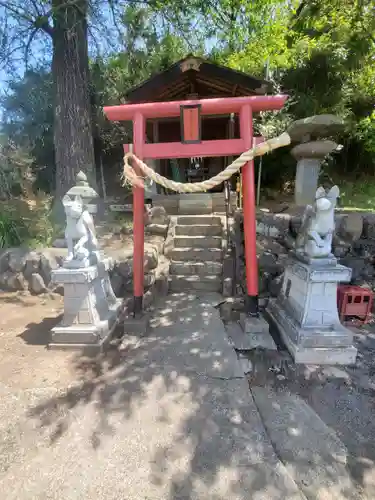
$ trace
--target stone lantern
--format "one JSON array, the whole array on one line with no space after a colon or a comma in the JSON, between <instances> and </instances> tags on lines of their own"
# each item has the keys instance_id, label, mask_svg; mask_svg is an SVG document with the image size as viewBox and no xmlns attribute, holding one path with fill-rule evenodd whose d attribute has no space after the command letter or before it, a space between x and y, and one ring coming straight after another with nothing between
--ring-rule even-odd
<instances>
[{"instance_id":1,"label":"stone lantern","mask_svg":"<svg viewBox=\"0 0 375 500\"><path fill-rule=\"evenodd\" d=\"M289 128L288 132L293 142L301 142L291 150L291 153L297 161L297 166L295 182L295 202L297 206L312 205L318 185L319 174L322 162L327 155L335 150L339 146L335 142L324 138L331 137L338 134L342 130L344 125L342 120L337 116L326 114L328 115L318 115L295 121Z\"/></svg>"},{"instance_id":2,"label":"stone lantern","mask_svg":"<svg viewBox=\"0 0 375 500\"><path fill-rule=\"evenodd\" d=\"M88 212L92 214L96 214L98 210L98 206L99 194L89 185L86 174L80 170L76 177L76 184L65 194L73 199L76 196L80 196L85 207L87 207Z\"/></svg>"}]
</instances>

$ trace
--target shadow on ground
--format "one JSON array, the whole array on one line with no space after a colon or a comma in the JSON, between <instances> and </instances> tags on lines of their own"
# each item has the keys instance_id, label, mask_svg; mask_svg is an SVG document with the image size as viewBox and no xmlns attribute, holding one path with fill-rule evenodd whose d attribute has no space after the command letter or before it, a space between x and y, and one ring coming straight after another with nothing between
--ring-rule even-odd
<instances>
[{"instance_id":1,"label":"shadow on ground","mask_svg":"<svg viewBox=\"0 0 375 500\"><path fill-rule=\"evenodd\" d=\"M64 491L64 498L90 498L88 491L100 482L107 485L103 499L122 498L136 499L177 500L227 500L303 500L302 496L274 452L232 348L227 343L218 313L212 306L218 303L218 297L197 298L193 295L175 294L161 303L153 317L148 335L143 337L126 336L120 348L114 348L94 358L77 355L74 360L75 384L31 407L27 417L48 435L45 463L40 457L32 470L35 475L41 471L49 486L57 475L59 481L70 485L75 496L70 496ZM317 477L313 499L332 498L352 500L356 498L334 464L326 466L327 460L339 461L334 448L324 456L313 456L304 435L299 435L299 415L290 407L287 421L281 404L272 400L270 405L278 419L275 423L283 428L288 470L310 471L314 467L322 467L328 482L320 484ZM329 426L329 413L335 405L332 393L327 399L317 393L311 406ZM273 390L289 390L302 395L293 385L273 377ZM370 448L353 457L359 464L361 459L370 460ZM38 339L37 325L31 325L29 339ZM288 446L293 435L298 445L298 455ZM303 397L310 396L311 385ZM305 489L302 476L300 488ZM314 402L320 396L320 406Z\"/></svg>"},{"instance_id":2,"label":"shadow on ground","mask_svg":"<svg viewBox=\"0 0 375 500\"><path fill-rule=\"evenodd\" d=\"M355 342L358 352L356 365L352 367L307 367L294 365L286 351L282 365L264 369L265 364L261 352L259 355L261 367L258 372L249 376L249 385L255 391L259 388L265 388L276 394L274 404L278 404L276 400L282 401L286 394L291 399L294 395L303 399L306 404L306 412L310 414L306 416L306 420L311 422L321 420L326 429L333 431L342 443L344 450L336 451L340 446L335 446L329 451L328 447L333 443L327 439L327 449L320 452L320 456L315 457L314 463L319 465L319 460L324 461L331 452L333 462L339 456L339 461L345 463L351 478L358 487L364 498L375 498L375 376L375 341L370 342L368 336L362 334L355 336ZM301 419L292 407L289 412L284 404L284 418L291 430L290 442L297 439L293 435L300 426ZM322 436L322 431L315 430L316 436ZM273 329L272 334L278 342L277 333ZM260 362L255 359L253 362L254 366ZM319 419L310 418L314 413ZM276 406L273 411L279 411Z\"/></svg>"},{"instance_id":3,"label":"shadow on ground","mask_svg":"<svg viewBox=\"0 0 375 500\"><path fill-rule=\"evenodd\" d=\"M50 448L64 443L64 448L68 446L71 434L77 427L78 415L84 414L84 429L91 447L103 461L121 460L118 464L132 480L126 498L185 499L280 499L299 500L303 498L277 458L269 442L233 350L222 333L223 326L217 310L212 309L215 299L206 303L192 295L177 294L168 298L151 320L151 328L147 336L141 338L128 336L120 349L113 349L95 358L75 357L77 382L63 393L48 399L30 409L28 416L37 420L42 428L49 430ZM141 482L136 496L131 493L137 482L133 474L140 477ZM127 474L128 461L131 456L131 472ZM115 498L116 484L112 483L112 492ZM139 470L133 471L134 464L139 464ZM149 497L144 487L153 492ZM92 418L85 415L92 410ZM87 442L80 445L83 450Z\"/></svg>"},{"instance_id":4,"label":"shadow on ground","mask_svg":"<svg viewBox=\"0 0 375 500\"><path fill-rule=\"evenodd\" d=\"M62 314L57 317L51 317L45 318L42 322L38 323L31 323L27 325L25 330L19 335L23 340L26 344L35 345L43 345L47 346L50 340L51 333L51 329L55 327L61 320Z\"/></svg>"}]
</instances>

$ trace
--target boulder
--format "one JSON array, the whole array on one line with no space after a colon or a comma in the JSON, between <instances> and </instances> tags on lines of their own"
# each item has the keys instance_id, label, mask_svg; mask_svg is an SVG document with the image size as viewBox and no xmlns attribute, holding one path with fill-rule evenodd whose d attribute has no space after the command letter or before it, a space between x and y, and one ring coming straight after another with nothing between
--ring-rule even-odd
<instances>
[{"instance_id":1,"label":"boulder","mask_svg":"<svg viewBox=\"0 0 375 500\"><path fill-rule=\"evenodd\" d=\"M40 294L47 291L47 288L44 281L42 276L38 273L33 273L30 278L29 281L29 291L35 294Z\"/></svg>"},{"instance_id":2,"label":"boulder","mask_svg":"<svg viewBox=\"0 0 375 500\"><path fill-rule=\"evenodd\" d=\"M145 232L152 235L160 235L165 237L167 233L168 229L168 224L159 224L153 223L146 226Z\"/></svg>"},{"instance_id":3,"label":"boulder","mask_svg":"<svg viewBox=\"0 0 375 500\"><path fill-rule=\"evenodd\" d=\"M10 270L16 273L21 273L24 269L26 264L27 256L29 252L27 249L21 248L18 248L10 250L9 255L8 262L8 266Z\"/></svg>"},{"instance_id":4,"label":"boulder","mask_svg":"<svg viewBox=\"0 0 375 500\"><path fill-rule=\"evenodd\" d=\"M273 238L281 238L288 232L289 228L289 224L290 216L286 214L278 214L263 212L259 212L256 216L256 233Z\"/></svg>"},{"instance_id":5,"label":"boulder","mask_svg":"<svg viewBox=\"0 0 375 500\"><path fill-rule=\"evenodd\" d=\"M342 258L346 256L351 250L351 244L348 242L342 239L338 236L334 234L332 246L333 252L336 258Z\"/></svg>"},{"instance_id":6,"label":"boulder","mask_svg":"<svg viewBox=\"0 0 375 500\"><path fill-rule=\"evenodd\" d=\"M28 286L26 281L22 273L17 273L9 270L4 273L0 276L0 286L4 289L10 291L20 291L27 290Z\"/></svg>"},{"instance_id":7,"label":"boulder","mask_svg":"<svg viewBox=\"0 0 375 500\"><path fill-rule=\"evenodd\" d=\"M351 245L351 249L354 254L363 258L368 259L373 261L375 254L375 240L371 239L364 238L360 238L360 239L356 241Z\"/></svg>"},{"instance_id":8,"label":"boulder","mask_svg":"<svg viewBox=\"0 0 375 500\"><path fill-rule=\"evenodd\" d=\"M298 234L301 228L302 222L302 217L298 216L293 216L290 220L289 225L289 229L292 236L296 237Z\"/></svg>"},{"instance_id":9,"label":"boulder","mask_svg":"<svg viewBox=\"0 0 375 500\"><path fill-rule=\"evenodd\" d=\"M264 253L258 257L258 265L260 270L265 271L270 273L274 273L278 268L277 263L277 259L273 254L266 252L268 253Z\"/></svg>"},{"instance_id":10,"label":"boulder","mask_svg":"<svg viewBox=\"0 0 375 500\"><path fill-rule=\"evenodd\" d=\"M147 237L145 243L145 251L150 248L152 249L156 249L156 250L160 255L162 253L165 241L165 237L158 235L147 235Z\"/></svg>"},{"instance_id":11,"label":"boulder","mask_svg":"<svg viewBox=\"0 0 375 500\"><path fill-rule=\"evenodd\" d=\"M367 214L363 216L363 231L362 236L367 239L375 241L375 214Z\"/></svg>"},{"instance_id":12,"label":"boulder","mask_svg":"<svg viewBox=\"0 0 375 500\"><path fill-rule=\"evenodd\" d=\"M133 256L134 252L132 247L127 249L118 251L110 254L114 261L114 268L124 279L131 279L133 274ZM159 247L162 247L162 241L159 245L159 239L163 241L163 238L159 237L155 237L157 241L149 243L145 243L144 254L144 272L147 273L158 266Z\"/></svg>"},{"instance_id":13,"label":"boulder","mask_svg":"<svg viewBox=\"0 0 375 500\"><path fill-rule=\"evenodd\" d=\"M279 294L281 290L283 282L284 277L284 273L282 273L282 274L272 279L269 284L269 292L272 298L273 297L277 297Z\"/></svg>"},{"instance_id":14,"label":"boulder","mask_svg":"<svg viewBox=\"0 0 375 500\"><path fill-rule=\"evenodd\" d=\"M266 272L263 272L259 274L259 278L258 282L259 292L261 294L268 292L270 283L271 277L270 273Z\"/></svg>"},{"instance_id":15,"label":"boulder","mask_svg":"<svg viewBox=\"0 0 375 500\"><path fill-rule=\"evenodd\" d=\"M124 278L126 279L130 279L132 278L133 270L133 263L132 259L128 259L130 260L118 261L116 264L115 268L118 274Z\"/></svg>"},{"instance_id":16,"label":"boulder","mask_svg":"<svg viewBox=\"0 0 375 500\"><path fill-rule=\"evenodd\" d=\"M156 279L156 274L155 270L152 270L150 273L146 274L145 273L143 285L146 290L152 286L155 283Z\"/></svg>"},{"instance_id":17,"label":"boulder","mask_svg":"<svg viewBox=\"0 0 375 500\"><path fill-rule=\"evenodd\" d=\"M0 274L0 288L3 290L7 290L8 284L8 277L14 274L12 271L6 270Z\"/></svg>"},{"instance_id":18,"label":"boulder","mask_svg":"<svg viewBox=\"0 0 375 500\"><path fill-rule=\"evenodd\" d=\"M340 226L337 231L337 235L347 242L352 243L359 239L361 237L363 229L363 218L361 214L352 212L354 213L347 214L342 220Z\"/></svg>"},{"instance_id":19,"label":"boulder","mask_svg":"<svg viewBox=\"0 0 375 500\"><path fill-rule=\"evenodd\" d=\"M30 251L32 252L29 252L26 258L26 262L25 267L23 273L26 279L30 279L31 275L34 273L38 273L40 268L40 263L41 257L39 253L35 251Z\"/></svg>"},{"instance_id":20,"label":"boulder","mask_svg":"<svg viewBox=\"0 0 375 500\"><path fill-rule=\"evenodd\" d=\"M111 284L114 292L117 297L120 297L123 290L123 286L124 282L123 278L120 274L116 272L112 272L110 278Z\"/></svg>"},{"instance_id":21,"label":"boulder","mask_svg":"<svg viewBox=\"0 0 375 500\"><path fill-rule=\"evenodd\" d=\"M0 253L0 273L3 273L9 269L9 264L8 266L9 259L9 255L11 251L11 249L7 249L5 250L1 250Z\"/></svg>"},{"instance_id":22,"label":"boulder","mask_svg":"<svg viewBox=\"0 0 375 500\"><path fill-rule=\"evenodd\" d=\"M148 211L146 219L146 225L155 224L168 224L169 218L166 211L164 207L160 206L155 206L148 210Z\"/></svg>"},{"instance_id":23,"label":"boulder","mask_svg":"<svg viewBox=\"0 0 375 500\"><path fill-rule=\"evenodd\" d=\"M349 251L347 246L341 246L339 245L334 247L333 252L334 256L339 259L344 257L348 254L348 250Z\"/></svg>"},{"instance_id":24,"label":"boulder","mask_svg":"<svg viewBox=\"0 0 375 500\"><path fill-rule=\"evenodd\" d=\"M57 269L63 265L63 261L67 254L67 250L63 251L60 249L46 249L41 252L40 263L40 273L45 283L49 285L51 278L51 274L53 270Z\"/></svg>"},{"instance_id":25,"label":"boulder","mask_svg":"<svg viewBox=\"0 0 375 500\"><path fill-rule=\"evenodd\" d=\"M256 240L257 254L258 256L265 252L269 252L274 255L278 256L287 253L286 248L280 243L274 239L263 235L258 235Z\"/></svg>"},{"instance_id":26,"label":"boulder","mask_svg":"<svg viewBox=\"0 0 375 500\"><path fill-rule=\"evenodd\" d=\"M144 266L144 272L146 273L150 271L151 270L156 268L158 264L159 253L156 247L150 246L146 247L145 245Z\"/></svg>"},{"instance_id":27,"label":"boulder","mask_svg":"<svg viewBox=\"0 0 375 500\"><path fill-rule=\"evenodd\" d=\"M360 257L348 256L340 259L340 264L344 265L352 269L352 276L351 283L359 285L363 283L363 281L371 280L374 275L374 269L372 265L367 261Z\"/></svg>"}]
</instances>

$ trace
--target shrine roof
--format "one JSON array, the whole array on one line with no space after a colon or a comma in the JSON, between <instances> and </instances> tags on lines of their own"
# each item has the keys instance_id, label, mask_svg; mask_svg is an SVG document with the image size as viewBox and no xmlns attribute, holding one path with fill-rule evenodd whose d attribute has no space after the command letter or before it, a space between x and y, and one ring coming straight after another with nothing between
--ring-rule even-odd
<instances>
[{"instance_id":1,"label":"shrine roof","mask_svg":"<svg viewBox=\"0 0 375 500\"><path fill-rule=\"evenodd\" d=\"M218 65L201 58L190 55L177 62L164 71L157 74L128 91L126 95L126 103L155 102L177 100L183 100L190 94L197 94L197 98L233 97L255 95L263 95L267 93L272 93L272 83L230 68Z\"/></svg>"}]
</instances>

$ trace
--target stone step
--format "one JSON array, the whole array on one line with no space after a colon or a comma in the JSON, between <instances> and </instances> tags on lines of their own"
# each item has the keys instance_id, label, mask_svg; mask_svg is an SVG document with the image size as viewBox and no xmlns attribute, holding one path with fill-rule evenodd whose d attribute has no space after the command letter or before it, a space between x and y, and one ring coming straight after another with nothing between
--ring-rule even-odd
<instances>
[{"instance_id":1,"label":"stone step","mask_svg":"<svg viewBox=\"0 0 375 500\"><path fill-rule=\"evenodd\" d=\"M192 236L222 236L222 227L218 225L200 225L177 225L175 229L175 235Z\"/></svg>"},{"instance_id":2,"label":"stone step","mask_svg":"<svg viewBox=\"0 0 375 500\"><path fill-rule=\"evenodd\" d=\"M177 275L197 275L201 276L210 275L221 275L223 266L221 262L209 261L200 262L188 261L172 261L170 265L170 274Z\"/></svg>"},{"instance_id":3,"label":"stone step","mask_svg":"<svg viewBox=\"0 0 375 500\"><path fill-rule=\"evenodd\" d=\"M196 275L187 276L181 275L171 275L169 278L169 290L173 292L188 291L193 291L220 292L222 287L221 277L207 275L204 277Z\"/></svg>"},{"instance_id":4,"label":"stone step","mask_svg":"<svg viewBox=\"0 0 375 500\"><path fill-rule=\"evenodd\" d=\"M219 236L174 236L174 246L177 248L189 247L192 248L211 248L222 249L222 238Z\"/></svg>"},{"instance_id":5,"label":"stone step","mask_svg":"<svg viewBox=\"0 0 375 500\"><path fill-rule=\"evenodd\" d=\"M219 216L207 215L198 215L196 216L178 216L177 219L177 224L182 225L197 225L195 224L204 225L214 225L221 226L221 219Z\"/></svg>"},{"instance_id":6,"label":"stone step","mask_svg":"<svg viewBox=\"0 0 375 500\"><path fill-rule=\"evenodd\" d=\"M171 252L171 256L172 260L179 261L189 261L200 262L211 261L222 262L222 250L218 248L206 249L208 248L196 248L188 247L182 248L173 248Z\"/></svg>"},{"instance_id":7,"label":"stone step","mask_svg":"<svg viewBox=\"0 0 375 500\"><path fill-rule=\"evenodd\" d=\"M179 201L179 214L184 215L190 215L211 214L213 211L212 197L210 193L191 193L184 195L180 196Z\"/></svg>"}]
</instances>

